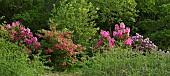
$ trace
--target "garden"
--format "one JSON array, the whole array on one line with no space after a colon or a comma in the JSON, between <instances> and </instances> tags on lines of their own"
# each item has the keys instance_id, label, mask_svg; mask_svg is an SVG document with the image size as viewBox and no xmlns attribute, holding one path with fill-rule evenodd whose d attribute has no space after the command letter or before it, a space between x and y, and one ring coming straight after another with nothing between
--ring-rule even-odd
<instances>
[{"instance_id":1,"label":"garden","mask_svg":"<svg viewBox=\"0 0 170 76\"><path fill-rule=\"evenodd\" d=\"M170 74L170 0L0 0L0 69L0 76L169 76Z\"/></svg>"}]
</instances>

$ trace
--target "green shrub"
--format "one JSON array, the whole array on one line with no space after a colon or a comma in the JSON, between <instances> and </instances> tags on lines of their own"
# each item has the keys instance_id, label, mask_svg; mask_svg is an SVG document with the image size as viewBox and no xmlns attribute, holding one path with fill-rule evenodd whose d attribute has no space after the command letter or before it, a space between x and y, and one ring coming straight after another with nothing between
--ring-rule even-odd
<instances>
[{"instance_id":1,"label":"green shrub","mask_svg":"<svg viewBox=\"0 0 170 76\"><path fill-rule=\"evenodd\" d=\"M91 76L89 75L98 76L139 76L137 75L145 76L149 76L147 75L154 76L158 76L162 75L167 76L170 74L169 70L170 68L170 61L169 59L170 55L166 54L167 55L161 54L157 54L157 52L153 52L150 54L146 54L146 56L142 55L142 53L140 52L134 52L130 50L126 49L118 48L114 48L114 49L110 51L105 54L100 54L102 53L95 54L97 55L93 57L88 59L85 63L85 64L81 70L82 71L78 71L78 74L84 76Z\"/></svg>"},{"instance_id":2,"label":"green shrub","mask_svg":"<svg viewBox=\"0 0 170 76\"><path fill-rule=\"evenodd\" d=\"M52 13L52 17L50 19L52 22L58 24L57 29L58 30L62 30L62 32L66 28L73 32L72 38L75 43L78 43L84 46L90 45L89 44L89 40L93 38L95 35L98 29L99 28L95 28L96 23L95 25L94 18L95 20L98 16L97 17L97 12L95 8L94 8L92 3L90 1L88 4L87 0L61 0L58 6L53 8Z\"/></svg>"},{"instance_id":3,"label":"green shrub","mask_svg":"<svg viewBox=\"0 0 170 76\"><path fill-rule=\"evenodd\" d=\"M170 46L170 30L165 29L165 30L160 31L153 33L149 35L151 39L155 42L156 46L157 44L159 48L162 49L166 50L166 49L170 48L169 44Z\"/></svg>"},{"instance_id":4,"label":"green shrub","mask_svg":"<svg viewBox=\"0 0 170 76\"><path fill-rule=\"evenodd\" d=\"M37 56L36 58L35 56L35 60L32 62L30 61L26 52L27 51L29 50L25 50L25 49L18 46L18 45L5 40L5 39L0 38L0 65L1 69L0 67L0 76L35 76L42 75L44 71L44 67L41 62L40 63L37 59L36 61Z\"/></svg>"},{"instance_id":5,"label":"green shrub","mask_svg":"<svg viewBox=\"0 0 170 76\"><path fill-rule=\"evenodd\" d=\"M9 23L11 23L13 21L20 21L24 24L26 25L24 26L31 28L33 32L37 32L38 29L47 28L48 28L47 24L48 22L49 16L50 18L50 13L52 9L53 4L57 2L58 1L60 0L49 0L51 1L47 0L18 0L20 1L12 0L0 0L0 5L1 9L0 7L1 13L0 11L0 16L5 16L5 18L1 21L0 22L0 23L5 20L6 21Z\"/></svg>"},{"instance_id":6,"label":"green shrub","mask_svg":"<svg viewBox=\"0 0 170 76\"><path fill-rule=\"evenodd\" d=\"M97 26L98 26L105 30L108 30L109 27L113 27L112 25L116 24L117 23L123 22L129 26L130 26L134 23L133 22L137 21L135 19L135 17L138 15L136 14L137 12L135 8L137 4L136 4L135 0L88 0L91 1L94 5L95 7L99 9L98 12L99 18L95 21L97 21Z\"/></svg>"},{"instance_id":7,"label":"green shrub","mask_svg":"<svg viewBox=\"0 0 170 76\"><path fill-rule=\"evenodd\" d=\"M170 20L170 15L168 15L166 16L161 18L155 21L156 20L152 20L148 19L138 22L137 25L140 30L137 32L139 32L145 36L146 37L150 37L153 42L155 42L156 45L160 47L159 48L163 49L167 49L169 45L168 46L169 42L169 35L168 37L169 31L167 30L170 30L170 26L169 22L170 24L169 18Z\"/></svg>"}]
</instances>

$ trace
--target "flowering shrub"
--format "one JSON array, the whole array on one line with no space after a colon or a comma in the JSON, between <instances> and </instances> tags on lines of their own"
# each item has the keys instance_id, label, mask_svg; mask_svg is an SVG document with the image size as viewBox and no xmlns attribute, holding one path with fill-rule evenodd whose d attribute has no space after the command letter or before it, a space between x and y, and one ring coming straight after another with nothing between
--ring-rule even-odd
<instances>
[{"instance_id":1,"label":"flowering shrub","mask_svg":"<svg viewBox=\"0 0 170 76\"><path fill-rule=\"evenodd\" d=\"M111 38L109 31L107 31L101 30L100 33L102 36L99 40L97 44L97 46L103 45L101 44L106 41L106 39L107 39L109 47L111 48L109 49L113 48L114 45L115 47L115 41L119 42L119 43L123 41L124 41L124 44L131 45L132 41L131 42L131 37L129 36L130 30L130 28L128 27L125 28L125 26L123 22L121 24L120 22L120 27L117 23L115 26L115 31L113 31L113 38ZM103 39L104 37L105 39Z\"/></svg>"},{"instance_id":2,"label":"flowering shrub","mask_svg":"<svg viewBox=\"0 0 170 76\"><path fill-rule=\"evenodd\" d=\"M109 31L107 31L101 30L100 34L103 36L101 37L96 45L97 47L103 44L104 43L105 45L110 47L110 49L114 47L112 46L125 46L130 45L134 48L139 50L140 51L146 52L147 51L156 50L157 47L156 46L154 43L151 43L153 42L148 39L150 38L143 39L143 36L142 36L137 33L136 32L136 36L129 36L130 32L130 28L129 27L125 27L125 25L122 21L120 24L120 27L117 23L115 26L115 31L113 31L113 38L111 38ZM123 42L125 45L120 44ZM109 42L107 45L106 43L109 41Z\"/></svg>"},{"instance_id":3,"label":"flowering shrub","mask_svg":"<svg viewBox=\"0 0 170 76\"><path fill-rule=\"evenodd\" d=\"M157 46L153 43L151 43L153 42L148 39L150 38L143 39L143 36L139 35L140 34L136 33L136 36L132 36L132 41L133 47L139 50L140 51L145 51L143 52L149 51L156 50Z\"/></svg>"},{"instance_id":4,"label":"flowering shrub","mask_svg":"<svg viewBox=\"0 0 170 76\"><path fill-rule=\"evenodd\" d=\"M51 60L52 64L53 65L55 70L61 70L66 69L66 68L71 66L72 65L76 62L76 55L80 53L83 50L85 50L85 47L83 47L79 44L74 44L72 40L71 41L71 36L69 32L65 32L57 31L55 30L55 26L50 26L51 30L45 30L43 29L39 32L42 34L37 34L39 37L40 38L42 39L41 43L43 48L43 55L51 55L48 58L48 60Z\"/></svg>"},{"instance_id":5,"label":"flowering shrub","mask_svg":"<svg viewBox=\"0 0 170 76\"><path fill-rule=\"evenodd\" d=\"M29 28L25 28L25 26L21 25L19 21L15 21L17 22L12 22L12 26L11 24L6 24L3 26L1 26L1 34L3 35L2 37L9 40L10 41L15 42L19 42L19 44L17 45L25 44L26 47L30 50L30 54L32 54L32 52L38 52L38 48L42 47L41 46L39 42L38 41L37 37L34 37L33 34ZM2 32L3 30L3 34Z\"/></svg>"}]
</instances>

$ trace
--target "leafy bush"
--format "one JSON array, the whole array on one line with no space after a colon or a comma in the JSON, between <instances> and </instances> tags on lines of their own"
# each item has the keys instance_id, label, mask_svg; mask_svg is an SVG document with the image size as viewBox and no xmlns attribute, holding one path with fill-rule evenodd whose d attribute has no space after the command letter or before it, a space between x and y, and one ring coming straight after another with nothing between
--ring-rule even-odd
<instances>
[{"instance_id":1,"label":"leafy bush","mask_svg":"<svg viewBox=\"0 0 170 76\"><path fill-rule=\"evenodd\" d=\"M134 23L133 22L137 21L135 19L135 17L138 15L136 14L137 12L135 8L137 4L136 4L135 0L88 0L91 1L94 5L95 7L99 9L97 13L98 13L99 17L96 21L97 21L97 26L98 26L103 29L106 30L108 30L109 27L112 28L112 25L118 23L122 22L122 21L128 25L130 26Z\"/></svg>"},{"instance_id":2,"label":"leafy bush","mask_svg":"<svg viewBox=\"0 0 170 76\"><path fill-rule=\"evenodd\" d=\"M61 71L67 69L68 69L77 62L77 60L76 56L81 53L81 52L86 49L81 45L79 44L74 44L74 43L71 39L71 34L67 31L63 32L59 31L56 31L56 27L58 26L53 26L53 24L50 28L50 30L43 30L45 29L40 30L40 33L42 34L37 34L42 40L41 39L42 48L43 52L42 53L43 56L49 56L48 59L49 60L51 60L52 64L52 65L54 68L54 70L58 70Z\"/></svg>"},{"instance_id":3,"label":"leafy bush","mask_svg":"<svg viewBox=\"0 0 170 76\"><path fill-rule=\"evenodd\" d=\"M162 75L166 76L170 74L169 70L170 68L170 62L169 58L170 56L168 53L167 55L163 54L157 54L157 52L153 52L150 54L145 55L147 56L141 55L143 54L139 52L135 52L131 50L127 49L123 49L118 47L119 48L115 48L107 53L108 54L100 54L102 53L95 54L97 55L93 57L88 59L85 63L85 64L81 70L79 70L78 74L81 76L88 76L92 75L97 76L124 76L129 75L131 76L136 75L140 75L144 76L145 75L158 76Z\"/></svg>"},{"instance_id":4,"label":"leafy bush","mask_svg":"<svg viewBox=\"0 0 170 76\"><path fill-rule=\"evenodd\" d=\"M28 52L28 50L26 50L26 49L22 47L22 48L18 46L18 45L5 40L5 39L0 38L0 65L1 69L0 67L0 75L3 76L39 76L43 74L44 72L44 67L42 63L36 60L36 56L35 59L33 62L30 62L29 58L26 56L28 56L26 52Z\"/></svg>"},{"instance_id":5,"label":"leafy bush","mask_svg":"<svg viewBox=\"0 0 170 76\"><path fill-rule=\"evenodd\" d=\"M61 0L58 6L53 8L52 13L52 17L50 19L52 23L58 24L57 29L57 30L61 30L62 31L66 28L73 32L72 37L72 38L74 42L82 45L85 46L89 45L89 43L90 39L94 39L93 38L97 32L98 28L95 28L96 23L95 25L94 18L95 20L98 16L97 17L97 12L95 8L94 8L92 3L90 1L88 4L87 0Z\"/></svg>"},{"instance_id":6,"label":"leafy bush","mask_svg":"<svg viewBox=\"0 0 170 76\"><path fill-rule=\"evenodd\" d=\"M137 32L141 32L139 33L144 34L144 38L145 36L150 37L151 37L152 41L154 41L156 44L157 45L162 49L167 49L168 47L169 42L165 40L169 40L169 37L164 35L170 33L166 31L166 32L163 30L170 30L170 24L169 26L170 20L169 22L170 16L170 15L168 15L166 16L161 18L155 21L154 20L150 20L150 19L138 22L137 25L139 27L140 31ZM163 48L162 46L163 44Z\"/></svg>"},{"instance_id":7,"label":"leafy bush","mask_svg":"<svg viewBox=\"0 0 170 76\"><path fill-rule=\"evenodd\" d=\"M161 44L168 44L168 41L163 41L165 40L169 39L168 38L164 36L160 38L159 34L160 34L164 31L162 30L169 30L170 28L170 24L169 26L170 20L169 22L170 16L170 8L169 10L170 6L170 1L168 0L161 0L163 1L157 0L136 0L137 4L137 9L141 12L137 13L139 14L139 18L136 24L136 27L138 27L138 32L141 32L139 33L144 35L144 37L148 36L146 37L151 37L152 40L162 49L166 49L168 48L167 45L163 46L163 48ZM163 43L159 44L161 43L158 42L165 42ZM159 31L159 33L157 32ZM153 34L155 35L152 35Z\"/></svg>"},{"instance_id":8,"label":"leafy bush","mask_svg":"<svg viewBox=\"0 0 170 76\"><path fill-rule=\"evenodd\" d=\"M154 44L157 44L159 48L165 50L169 48L170 48L169 44L170 46L170 30L165 29L165 30L160 31L150 34L150 38L156 43Z\"/></svg>"}]
</instances>

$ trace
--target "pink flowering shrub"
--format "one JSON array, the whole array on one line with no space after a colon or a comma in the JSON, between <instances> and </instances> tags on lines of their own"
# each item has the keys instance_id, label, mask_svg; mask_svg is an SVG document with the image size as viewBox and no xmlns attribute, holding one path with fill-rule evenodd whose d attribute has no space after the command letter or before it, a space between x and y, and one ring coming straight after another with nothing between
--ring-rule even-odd
<instances>
[{"instance_id":1,"label":"pink flowering shrub","mask_svg":"<svg viewBox=\"0 0 170 76\"><path fill-rule=\"evenodd\" d=\"M26 44L25 45L28 49L29 51L30 49L30 54L31 56L32 52L38 52L38 48L39 48L41 47L40 42L39 43L37 37L34 37L33 34L29 28L25 28L25 26L21 25L19 21L15 21L17 22L12 22L12 24L5 24L2 26L1 27L1 34L3 35L2 37L12 42L18 42L18 45Z\"/></svg>"},{"instance_id":2,"label":"pink flowering shrub","mask_svg":"<svg viewBox=\"0 0 170 76\"><path fill-rule=\"evenodd\" d=\"M137 33L136 32L136 36L132 36L131 38L130 33L130 28L125 26L125 25L123 22L120 23L120 27L117 23L115 26L115 30L113 32L113 36L111 39L110 32L108 31L101 30L100 33L102 36L99 40L96 45L98 47L102 45L103 43L105 47L106 46L109 46L110 50L111 49L115 46L119 46L124 47L128 46L128 47L130 46L137 50L145 52L147 51L156 50L156 48L157 48L155 44L150 41L149 38L143 39L143 36L142 36Z\"/></svg>"},{"instance_id":3,"label":"pink flowering shrub","mask_svg":"<svg viewBox=\"0 0 170 76\"><path fill-rule=\"evenodd\" d=\"M71 34L69 32L65 32L57 31L55 30L55 26L53 26L49 27L52 29L48 30L43 30L45 29L40 30L40 33L42 34L37 34L40 39L42 39L41 42L43 48L41 49L43 50L42 54L45 56L49 56L48 59L53 63L51 63L55 70L63 70L73 65L74 65L74 62L75 64L77 60L76 55L80 54L82 51L86 49L86 48L82 46L79 44L74 44L72 40L71 39Z\"/></svg>"},{"instance_id":4,"label":"pink flowering shrub","mask_svg":"<svg viewBox=\"0 0 170 76\"><path fill-rule=\"evenodd\" d=\"M130 35L129 37L130 29L131 28L127 27L125 29L125 26L123 22L121 24L120 22L120 27L117 23L115 26L115 31L113 31L113 37L110 36L110 32L108 31L101 30L100 33L102 36L99 40L97 44L95 45L99 46L103 44L104 43L107 47L108 45L111 50L114 46L118 46L118 42L119 43L123 41L123 43L127 45L131 45L132 43ZM117 45L116 43L117 41Z\"/></svg>"}]
</instances>

